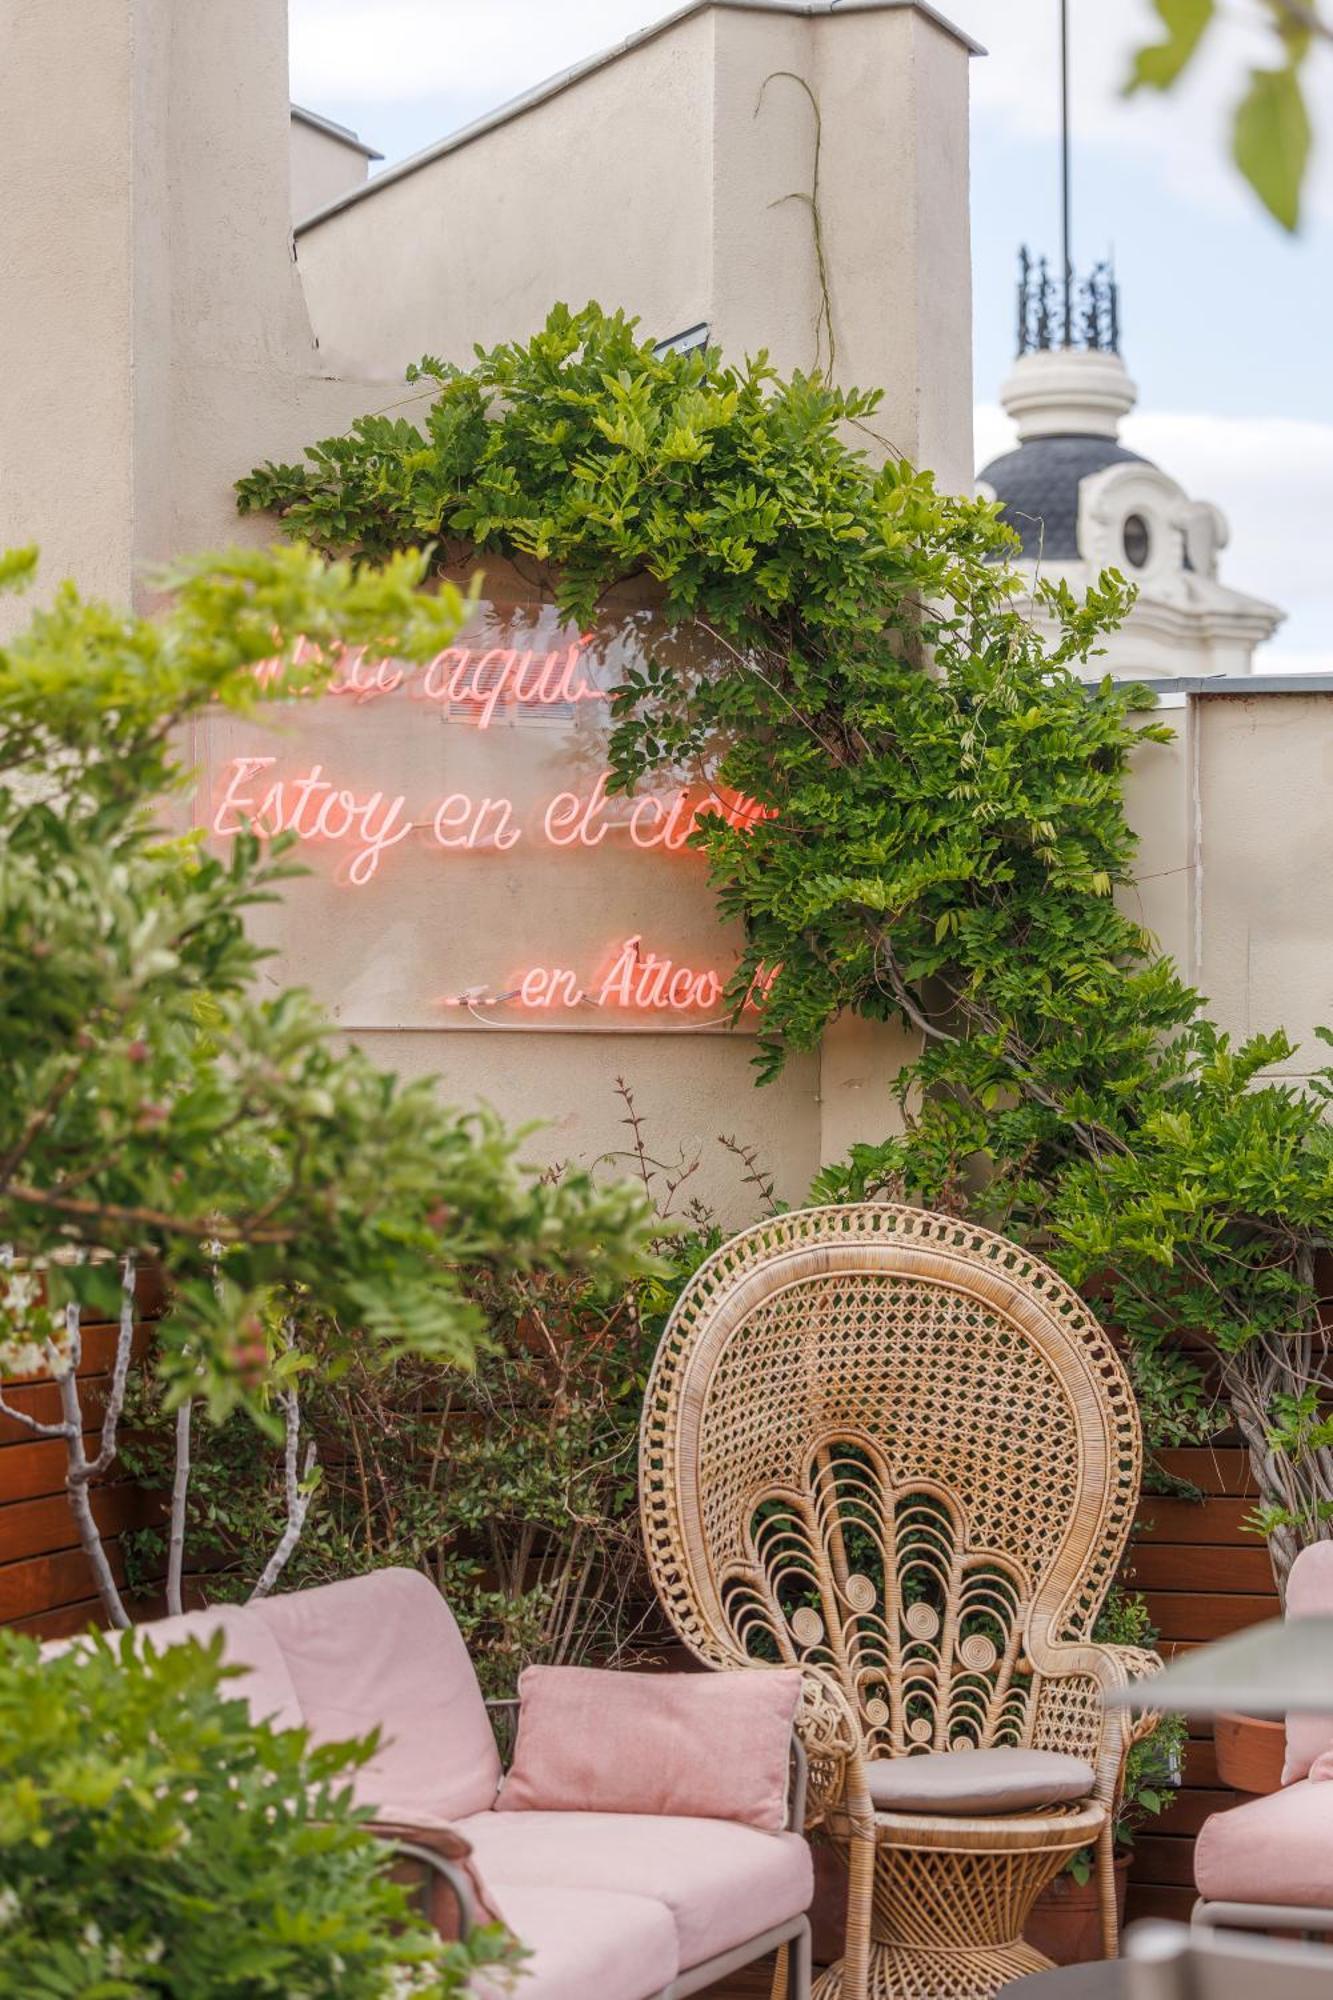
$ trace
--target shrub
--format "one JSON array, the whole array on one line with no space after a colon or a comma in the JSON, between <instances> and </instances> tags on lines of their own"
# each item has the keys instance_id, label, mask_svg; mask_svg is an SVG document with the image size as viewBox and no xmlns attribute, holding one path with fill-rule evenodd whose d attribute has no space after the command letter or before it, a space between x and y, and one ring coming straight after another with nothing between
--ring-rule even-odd
<instances>
[{"instance_id":1,"label":"shrub","mask_svg":"<svg viewBox=\"0 0 1333 2000\"><path fill-rule=\"evenodd\" d=\"M344 1780L371 1753L372 1740L313 1748L305 1732L254 1725L243 1702L228 1697L219 1636L209 1648L193 1642L156 1651L132 1638L93 1639L43 1662L32 1639L0 1633L0 1995L122 2000L165 1994L173 2000L253 2000L268 1994L287 2000L386 2000L397 1994L461 1995L470 1968L513 1960L515 1948L498 1930L479 1933L465 1945L445 1945L412 1914L406 1891L387 1878L385 1844L366 1831Z\"/></svg>"}]
</instances>

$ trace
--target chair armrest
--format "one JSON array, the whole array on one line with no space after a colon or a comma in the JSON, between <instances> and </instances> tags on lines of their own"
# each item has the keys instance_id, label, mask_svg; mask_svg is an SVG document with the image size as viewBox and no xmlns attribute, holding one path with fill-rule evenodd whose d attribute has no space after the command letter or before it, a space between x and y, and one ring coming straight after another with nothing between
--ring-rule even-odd
<instances>
[{"instance_id":1,"label":"chair armrest","mask_svg":"<svg viewBox=\"0 0 1333 2000\"><path fill-rule=\"evenodd\" d=\"M836 1682L818 1670L806 1668L803 1677L803 1697L793 1725L807 1763L805 1828L834 1824L846 1837L874 1838L874 1817L869 1795L860 1726L852 1705Z\"/></svg>"},{"instance_id":2,"label":"chair armrest","mask_svg":"<svg viewBox=\"0 0 1333 2000\"><path fill-rule=\"evenodd\" d=\"M1087 1644L1052 1649L1040 1663L1040 1672L1047 1683L1080 1678L1089 1683L1086 1702L1071 1703L1070 1740L1045 1740L1052 1732L1044 1731L1041 1747L1063 1749L1089 1757L1097 1772L1093 1798L1113 1809L1119 1796L1125 1756L1130 1746L1152 1734L1161 1719L1161 1711L1148 1711L1135 1715L1123 1710L1102 1708L1102 1697L1135 1681L1161 1672L1165 1664L1157 1653L1132 1645ZM1081 1746L1072 1737L1080 1721L1087 1733ZM1095 1717L1085 1711L1094 1701L1101 1712Z\"/></svg>"},{"instance_id":3,"label":"chair armrest","mask_svg":"<svg viewBox=\"0 0 1333 2000\"><path fill-rule=\"evenodd\" d=\"M459 1837L450 1830L413 1827L398 1823L370 1822L367 1829L391 1846L399 1862L416 1862L424 1872L415 1876L399 1865L390 1870L396 1880L419 1891L425 1918L443 1938L465 1941L483 1918L478 1902L475 1887L461 1853Z\"/></svg>"}]
</instances>

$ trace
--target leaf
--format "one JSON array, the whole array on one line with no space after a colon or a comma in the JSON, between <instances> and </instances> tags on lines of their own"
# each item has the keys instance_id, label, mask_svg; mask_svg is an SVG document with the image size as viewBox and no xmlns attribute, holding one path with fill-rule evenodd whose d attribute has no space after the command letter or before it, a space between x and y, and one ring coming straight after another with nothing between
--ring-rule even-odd
<instances>
[{"instance_id":1,"label":"leaf","mask_svg":"<svg viewBox=\"0 0 1333 2000\"><path fill-rule=\"evenodd\" d=\"M1196 53L1215 13L1215 0L1155 0L1155 9L1167 32L1165 40L1142 48L1136 52L1130 77L1125 85L1126 95L1145 87L1164 91L1172 87Z\"/></svg>"},{"instance_id":2,"label":"leaf","mask_svg":"<svg viewBox=\"0 0 1333 2000\"><path fill-rule=\"evenodd\" d=\"M1290 233L1299 227L1301 194L1311 151L1311 130L1309 116L1295 66L1289 64L1278 70L1251 70L1249 90L1236 109L1233 133L1233 158L1271 215Z\"/></svg>"}]
</instances>

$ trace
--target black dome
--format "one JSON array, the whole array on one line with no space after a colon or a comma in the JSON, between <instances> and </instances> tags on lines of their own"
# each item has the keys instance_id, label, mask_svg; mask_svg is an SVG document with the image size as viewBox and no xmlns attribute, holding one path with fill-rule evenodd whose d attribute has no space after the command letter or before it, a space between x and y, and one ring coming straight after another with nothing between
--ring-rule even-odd
<instances>
[{"instance_id":1,"label":"black dome","mask_svg":"<svg viewBox=\"0 0 1333 2000\"><path fill-rule=\"evenodd\" d=\"M981 471L978 478L993 490L1002 507L1003 518L1020 536L1024 558L1077 559L1078 486L1083 479L1114 464L1129 462L1148 463L1141 455L1102 435L1062 434L1031 439L996 459Z\"/></svg>"}]
</instances>

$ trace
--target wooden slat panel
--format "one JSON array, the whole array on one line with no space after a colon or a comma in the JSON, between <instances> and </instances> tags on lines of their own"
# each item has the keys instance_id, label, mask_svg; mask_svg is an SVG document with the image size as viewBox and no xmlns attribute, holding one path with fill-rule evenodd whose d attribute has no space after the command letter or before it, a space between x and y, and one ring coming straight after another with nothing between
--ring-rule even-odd
<instances>
[{"instance_id":1,"label":"wooden slat panel","mask_svg":"<svg viewBox=\"0 0 1333 2000\"><path fill-rule=\"evenodd\" d=\"M1135 1529L1135 1556L1146 1545L1157 1543L1184 1545L1200 1543L1223 1546L1264 1547L1262 1541L1244 1531L1243 1522L1255 1503L1250 1498L1211 1498L1198 1502L1173 1499L1158 1495L1145 1494L1140 1502Z\"/></svg>"},{"instance_id":2,"label":"wooden slat panel","mask_svg":"<svg viewBox=\"0 0 1333 2000\"><path fill-rule=\"evenodd\" d=\"M1266 1545L1220 1547L1198 1544L1179 1546L1145 1542L1134 1549L1132 1563L1134 1587L1146 1591L1203 1592L1228 1596L1240 1594L1272 1595L1272 1615L1276 1615L1277 1601L1271 1562Z\"/></svg>"},{"instance_id":3,"label":"wooden slat panel","mask_svg":"<svg viewBox=\"0 0 1333 2000\"><path fill-rule=\"evenodd\" d=\"M1276 1616L1276 1601L1270 1596L1248 1595L1219 1596L1147 1592L1146 1599L1149 1616L1167 1640L1181 1639L1204 1641L1220 1638Z\"/></svg>"},{"instance_id":4,"label":"wooden slat panel","mask_svg":"<svg viewBox=\"0 0 1333 2000\"><path fill-rule=\"evenodd\" d=\"M93 1592L88 1560L81 1549L72 1549L0 1566L0 1623L7 1623L89 1598ZM117 1542L111 1542L106 1550L117 1585L124 1582L124 1558Z\"/></svg>"},{"instance_id":5,"label":"wooden slat panel","mask_svg":"<svg viewBox=\"0 0 1333 2000\"><path fill-rule=\"evenodd\" d=\"M1215 1790L1224 1789L1218 1776L1215 1746L1210 1732L1206 1738L1191 1737L1184 1746L1183 1771L1186 1784L1196 1789Z\"/></svg>"},{"instance_id":6,"label":"wooden slat panel","mask_svg":"<svg viewBox=\"0 0 1333 2000\"><path fill-rule=\"evenodd\" d=\"M43 1423L55 1423L61 1420L60 1391L54 1382L46 1382L22 1387L5 1387L5 1399L9 1405ZM110 1375L102 1374L79 1379L80 1403L89 1429L101 1421ZM16 1418L0 1415L0 1449L33 1440L33 1433Z\"/></svg>"},{"instance_id":7,"label":"wooden slat panel","mask_svg":"<svg viewBox=\"0 0 1333 2000\"><path fill-rule=\"evenodd\" d=\"M1155 1459L1170 1476L1188 1481L1210 1496L1246 1496L1252 1492L1248 1455L1243 1450L1216 1448L1182 1448L1162 1451ZM1146 1506L1155 1496L1145 1493L1142 1505Z\"/></svg>"},{"instance_id":8,"label":"wooden slat panel","mask_svg":"<svg viewBox=\"0 0 1333 2000\"><path fill-rule=\"evenodd\" d=\"M1227 1789L1200 1789L1185 1787L1176 1792L1169 1809L1150 1823L1152 1833L1163 1838L1192 1840L1207 1819L1214 1813L1226 1810L1239 1802L1239 1794Z\"/></svg>"},{"instance_id":9,"label":"wooden slat panel","mask_svg":"<svg viewBox=\"0 0 1333 2000\"><path fill-rule=\"evenodd\" d=\"M1142 1834L1136 1835L1134 1851L1135 1874L1139 1883L1193 1888L1193 1859L1194 1843L1187 1839L1169 1839L1161 1836Z\"/></svg>"},{"instance_id":10,"label":"wooden slat panel","mask_svg":"<svg viewBox=\"0 0 1333 2000\"><path fill-rule=\"evenodd\" d=\"M97 1322L84 1324L81 1328L81 1358L78 1372L80 1376L109 1372L114 1359L119 1329L115 1323ZM152 1321L136 1321L131 1353L140 1358L149 1350L154 1330ZM44 1375L30 1377L13 1377L13 1383L42 1383L48 1379Z\"/></svg>"},{"instance_id":11,"label":"wooden slat panel","mask_svg":"<svg viewBox=\"0 0 1333 2000\"><path fill-rule=\"evenodd\" d=\"M12 1629L25 1632L42 1639L51 1639L68 1637L93 1627L102 1627L105 1622L99 1601L93 1597L82 1601L7 1621Z\"/></svg>"},{"instance_id":12,"label":"wooden slat panel","mask_svg":"<svg viewBox=\"0 0 1333 2000\"><path fill-rule=\"evenodd\" d=\"M1151 1919L1181 1923L1188 1923L1196 1897L1193 1887L1187 1888L1142 1884L1131 1878L1127 1893L1126 1914L1128 1922Z\"/></svg>"},{"instance_id":13,"label":"wooden slat panel","mask_svg":"<svg viewBox=\"0 0 1333 2000\"><path fill-rule=\"evenodd\" d=\"M0 1506L0 1564L78 1546L78 1535L66 1496L58 1493ZM104 1535L115 1536L125 1529L144 1526L164 1513L164 1502L127 1482L97 1488L93 1495L93 1514Z\"/></svg>"},{"instance_id":14,"label":"wooden slat panel","mask_svg":"<svg viewBox=\"0 0 1333 2000\"><path fill-rule=\"evenodd\" d=\"M0 1450L0 1504L64 1491L66 1454L63 1440L55 1439L8 1446ZM91 1433L85 1438L85 1447L91 1455L97 1449L98 1439Z\"/></svg>"}]
</instances>

